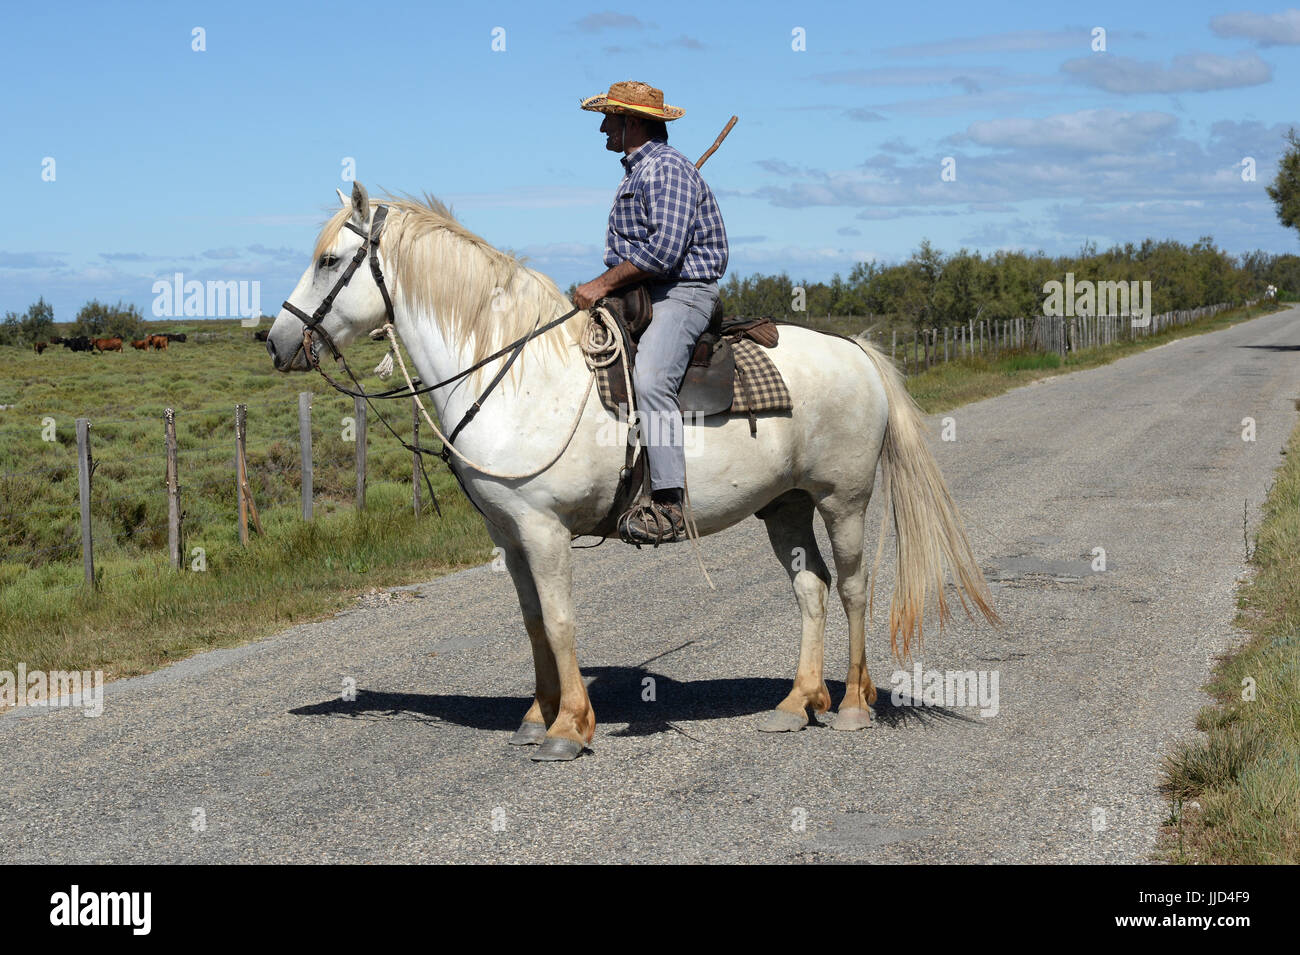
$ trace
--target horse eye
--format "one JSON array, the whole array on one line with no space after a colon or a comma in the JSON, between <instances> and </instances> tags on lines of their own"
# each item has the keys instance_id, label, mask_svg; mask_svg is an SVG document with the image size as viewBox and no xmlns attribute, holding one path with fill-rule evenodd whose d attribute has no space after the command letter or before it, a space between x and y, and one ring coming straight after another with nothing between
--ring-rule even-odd
<instances>
[{"instance_id":1,"label":"horse eye","mask_svg":"<svg viewBox=\"0 0 1300 955\"><path fill-rule=\"evenodd\" d=\"M318 264L321 269L329 269L335 267L338 262L338 257L332 254L326 254L321 257Z\"/></svg>"}]
</instances>

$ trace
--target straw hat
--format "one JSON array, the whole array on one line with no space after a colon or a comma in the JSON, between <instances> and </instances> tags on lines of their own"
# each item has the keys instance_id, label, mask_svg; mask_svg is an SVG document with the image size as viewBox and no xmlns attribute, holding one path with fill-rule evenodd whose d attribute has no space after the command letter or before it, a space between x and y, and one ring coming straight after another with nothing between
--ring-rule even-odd
<instances>
[{"instance_id":1,"label":"straw hat","mask_svg":"<svg viewBox=\"0 0 1300 955\"><path fill-rule=\"evenodd\" d=\"M684 109L663 104L663 91L638 81L615 82L606 94L599 94L580 101L581 109L613 114L643 116L665 121L672 121L684 115Z\"/></svg>"}]
</instances>

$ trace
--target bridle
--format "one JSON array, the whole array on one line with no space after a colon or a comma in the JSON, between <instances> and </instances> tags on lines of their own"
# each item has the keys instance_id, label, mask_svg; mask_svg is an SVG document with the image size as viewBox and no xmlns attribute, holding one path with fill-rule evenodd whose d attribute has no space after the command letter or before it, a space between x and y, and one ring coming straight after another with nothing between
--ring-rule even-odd
<instances>
[{"instance_id":1,"label":"bridle","mask_svg":"<svg viewBox=\"0 0 1300 955\"><path fill-rule=\"evenodd\" d=\"M282 307L304 323L302 347L308 362L336 390L351 397L364 399L385 427L405 448L419 456L421 472L436 509L441 513L429 479L423 468L423 454L435 454L445 462L469 500L477 506L452 462L449 446L477 414L490 394L504 378L529 341L566 321L581 310L575 308L543 325L539 321L530 332L447 379L425 386L416 378L410 387L401 387L378 393L367 393L331 337L322 326L336 298L351 280L363 261L369 258L370 270L384 301L386 324L391 327L395 317L391 296L386 286L378 258L378 252L389 209L387 205L380 204L376 207L368 233L349 220L343 225L363 239L349 264L310 316L286 299ZM449 432L442 448L435 451L408 442L402 438L373 404L371 400L413 398L454 383L507 354L509 358L455 427ZM321 366L315 354L313 335L319 335L328 346L336 362L341 365L355 386L355 391L334 380Z\"/></svg>"},{"instance_id":2,"label":"bridle","mask_svg":"<svg viewBox=\"0 0 1300 955\"><path fill-rule=\"evenodd\" d=\"M321 326L339 293L346 287L363 261L369 256L371 273L384 300L386 321L391 324L394 319L393 305L383 277L378 258L379 243L387 218L388 206L380 204L375 210L368 233L347 220L343 225L361 237L362 241L352 259L336 282L310 316L286 299L282 307L304 323L303 347L308 361L317 371L321 370L313 348L313 333L318 333L329 347L336 361L343 359L341 353L329 335Z\"/></svg>"}]
</instances>

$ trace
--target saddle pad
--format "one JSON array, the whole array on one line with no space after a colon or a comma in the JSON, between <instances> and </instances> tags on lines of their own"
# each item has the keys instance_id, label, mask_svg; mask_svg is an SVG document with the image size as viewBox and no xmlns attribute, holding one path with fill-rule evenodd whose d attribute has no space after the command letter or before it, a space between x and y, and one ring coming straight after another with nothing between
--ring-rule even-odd
<instances>
[{"instance_id":1,"label":"saddle pad","mask_svg":"<svg viewBox=\"0 0 1300 955\"><path fill-rule=\"evenodd\" d=\"M776 366L767 353L767 349L747 337L734 341L733 348L737 372L733 401L729 412L735 414L749 414L792 411L792 400L785 382Z\"/></svg>"},{"instance_id":2,"label":"saddle pad","mask_svg":"<svg viewBox=\"0 0 1300 955\"><path fill-rule=\"evenodd\" d=\"M752 414L791 411L792 402L788 389L779 371L762 346L744 337L732 342L736 368L733 403L725 414ZM621 365L597 369L597 389L603 406L615 412L619 404L611 387L611 373L622 375Z\"/></svg>"}]
</instances>

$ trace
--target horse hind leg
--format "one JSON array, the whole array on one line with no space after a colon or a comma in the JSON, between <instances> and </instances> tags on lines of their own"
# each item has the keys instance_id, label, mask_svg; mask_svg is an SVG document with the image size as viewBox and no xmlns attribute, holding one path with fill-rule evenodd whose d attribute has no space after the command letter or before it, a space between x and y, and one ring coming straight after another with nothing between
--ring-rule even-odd
<instances>
[{"instance_id":1,"label":"horse hind leg","mask_svg":"<svg viewBox=\"0 0 1300 955\"><path fill-rule=\"evenodd\" d=\"M757 727L762 732L798 731L808 724L808 709L820 714L830 709L831 699L823 677L823 645L830 575L817 547L813 526L814 503L807 494L799 493L767 507L763 516L773 550L790 577L802 620L802 634L798 668L791 692L775 709L764 715Z\"/></svg>"},{"instance_id":2,"label":"horse hind leg","mask_svg":"<svg viewBox=\"0 0 1300 955\"><path fill-rule=\"evenodd\" d=\"M867 728L873 719L871 707L876 701L876 689L868 673L865 651L865 624L867 597L867 567L863 551L865 531L865 505L855 504L837 507L836 502L827 500L820 505L820 512L826 525L836 568L837 586L849 625L849 664L844 696L831 727L837 730L849 731Z\"/></svg>"}]
</instances>

